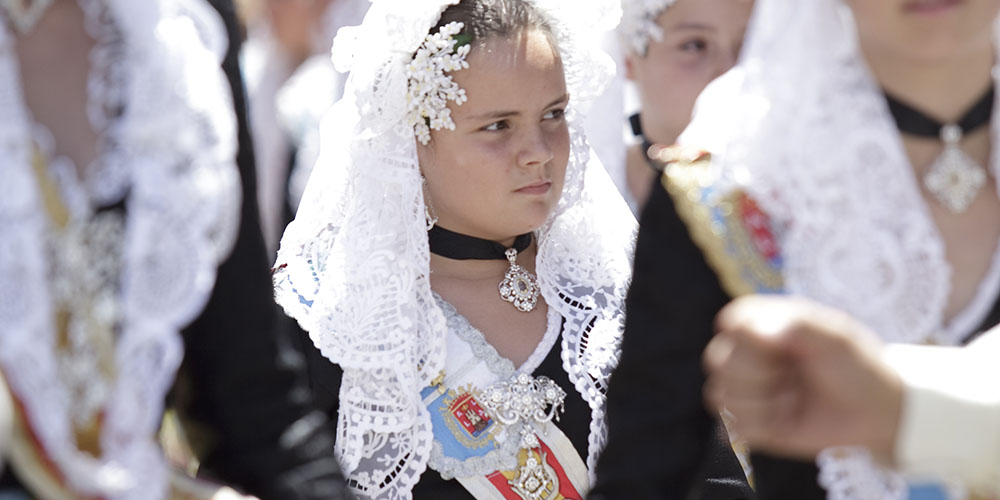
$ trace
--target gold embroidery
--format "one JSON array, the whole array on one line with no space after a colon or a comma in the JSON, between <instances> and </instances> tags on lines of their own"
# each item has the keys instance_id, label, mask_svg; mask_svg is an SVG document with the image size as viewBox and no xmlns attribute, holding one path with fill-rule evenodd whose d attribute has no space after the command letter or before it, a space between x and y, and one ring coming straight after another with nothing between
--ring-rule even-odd
<instances>
[{"instance_id":1,"label":"gold embroidery","mask_svg":"<svg viewBox=\"0 0 1000 500\"><path fill-rule=\"evenodd\" d=\"M661 149L658 153L658 159L666 165L660 181L672 198L679 216L686 226L693 241L702 251L709 265L717 275L724 290L732 297L750 294L759 291L761 287L770 290L779 290L783 285L781 273L772 267L756 247L743 219L745 207L753 202L743 191L736 189L723 193L712 193L706 196L706 189L718 181L718 172L711 168L711 155L702 151L675 147ZM716 212L723 220L715 217Z\"/></svg>"},{"instance_id":2,"label":"gold embroidery","mask_svg":"<svg viewBox=\"0 0 1000 500\"><path fill-rule=\"evenodd\" d=\"M527 500L565 500L559 491L560 485L557 473L547 462L547 454L535 449L521 449L518 455L518 467L514 470L501 472L514 492L521 498Z\"/></svg>"}]
</instances>

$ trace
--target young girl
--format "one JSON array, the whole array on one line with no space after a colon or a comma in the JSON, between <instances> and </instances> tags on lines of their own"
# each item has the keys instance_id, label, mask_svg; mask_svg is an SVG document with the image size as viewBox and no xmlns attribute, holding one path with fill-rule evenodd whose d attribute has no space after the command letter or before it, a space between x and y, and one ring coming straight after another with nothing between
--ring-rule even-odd
<instances>
[{"instance_id":1,"label":"young girl","mask_svg":"<svg viewBox=\"0 0 1000 500\"><path fill-rule=\"evenodd\" d=\"M279 302L305 326L318 349L312 363L314 384L330 396L330 412L339 414L338 451L350 481L362 498L582 499L604 440L604 390L616 359L623 317L622 304L630 273L634 220L599 164L590 160L589 147L577 125L608 72L607 65L576 35L609 26L614 8L602 2L500 0L426 1L377 1L360 29L337 38L337 53L353 62L347 95L327 120L327 142L298 214L284 235L275 278Z\"/></svg>"},{"instance_id":2,"label":"young girl","mask_svg":"<svg viewBox=\"0 0 1000 500\"><path fill-rule=\"evenodd\" d=\"M706 85L732 67L737 60L752 6L750 0L622 0L623 20L617 29L626 51L625 64L626 77L634 83L640 100L641 108L630 120L638 142L627 149L625 168L629 202L637 212L644 205L660 166L648 157L647 152L651 144L672 145L689 122L695 102Z\"/></svg>"}]
</instances>

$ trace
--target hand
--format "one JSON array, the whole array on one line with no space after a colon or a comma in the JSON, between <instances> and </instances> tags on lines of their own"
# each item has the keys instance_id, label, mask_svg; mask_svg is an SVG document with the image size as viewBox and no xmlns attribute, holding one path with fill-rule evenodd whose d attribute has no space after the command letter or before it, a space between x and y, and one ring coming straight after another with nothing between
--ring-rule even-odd
<instances>
[{"instance_id":1,"label":"hand","mask_svg":"<svg viewBox=\"0 0 1000 500\"><path fill-rule=\"evenodd\" d=\"M717 334L703 354L708 377L704 393L709 406L716 410L728 410L734 418L734 431L755 449L798 458L812 458L823 449L832 446L865 446L880 460L891 464L901 409L903 389L899 376L880 360L881 345L876 336L846 314L803 300L784 297L752 296L735 300L721 311L717 318Z\"/></svg>"}]
</instances>

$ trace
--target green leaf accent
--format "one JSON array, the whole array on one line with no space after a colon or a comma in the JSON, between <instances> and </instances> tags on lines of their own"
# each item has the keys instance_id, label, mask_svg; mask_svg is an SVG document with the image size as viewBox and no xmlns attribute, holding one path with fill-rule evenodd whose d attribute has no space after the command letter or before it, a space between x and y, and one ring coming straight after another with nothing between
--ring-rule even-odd
<instances>
[{"instance_id":1,"label":"green leaf accent","mask_svg":"<svg viewBox=\"0 0 1000 500\"><path fill-rule=\"evenodd\" d=\"M452 54L456 53L459 48L463 46L468 45L472 42L473 36L469 33L464 32L459 34L452 37L452 39L456 41Z\"/></svg>"}]
</instances>

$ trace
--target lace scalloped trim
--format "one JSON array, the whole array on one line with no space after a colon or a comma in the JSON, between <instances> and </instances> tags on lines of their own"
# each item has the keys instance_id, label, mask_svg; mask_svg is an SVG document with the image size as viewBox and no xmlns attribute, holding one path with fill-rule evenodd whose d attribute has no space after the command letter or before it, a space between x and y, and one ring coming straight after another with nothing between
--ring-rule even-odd
<instances>
[{"instance_id":1,"label":"lace scalloped trim","mask_svg":"<svg viewBox=\"0 0 1000 500\"><path fill-rule=\"evenodd\" d=\"M502 378L510 377L515 373L533 373L550 353L560 335L563 325L563 318L554 308L548 308L546 331L541 340L527 360L515 369L513 362L499 354L493 345L488 342L484 334L478 329L452 305L435 293L435 297L447 320L449 329L469 345L476 357L486 363L494 374Z\"/></svg>"},{"instance_id":2,"label":"lace scalloped trim","mask_svg":"<svg viewBox=\"0 0 1000 500\"><path fill-rule=\"evenodd\" d=\"M461 460L450 457L444 455L442 445L435 439L427 466L438 472L444 480L467 477L484 476L496 471L511 470L517 467L517 454L520 449L517 439L508 438L501 444L500 448L489 452L481 457L472 457L465 460ZM509 435L512 429L507 429Z\"/></svg>"},{"instance_id":3,"label":"lace scalloped trim","mask_svg":"<svg viewBox=\"0 0 1000 500\"><path fill-rule=\"evenodd\" d=\"M467 318L456 310L454 306L435 294L437 300L446 318L449 331L454 333L461 339L468 344L476 358L484 362L494 374L501 378L508 378L516 372L513 362L499 354L495 347L488 342L482 332L473 326Z\"/></svg>"},{"instance_id":4,"label":"lace scalloped trim","mask_svg":"<svg viewBox=\"0 0 1000 500\"><path fill-rule=\"evenodd\" d=\"M842 448L823 450L817 458L817 464L820 468L819 483L828 493L827 500L853 500L858 499L903 500L907 499L907 484L899 475L878 466L867 451L862 449Z\"/></svg>"}]
</instances>

